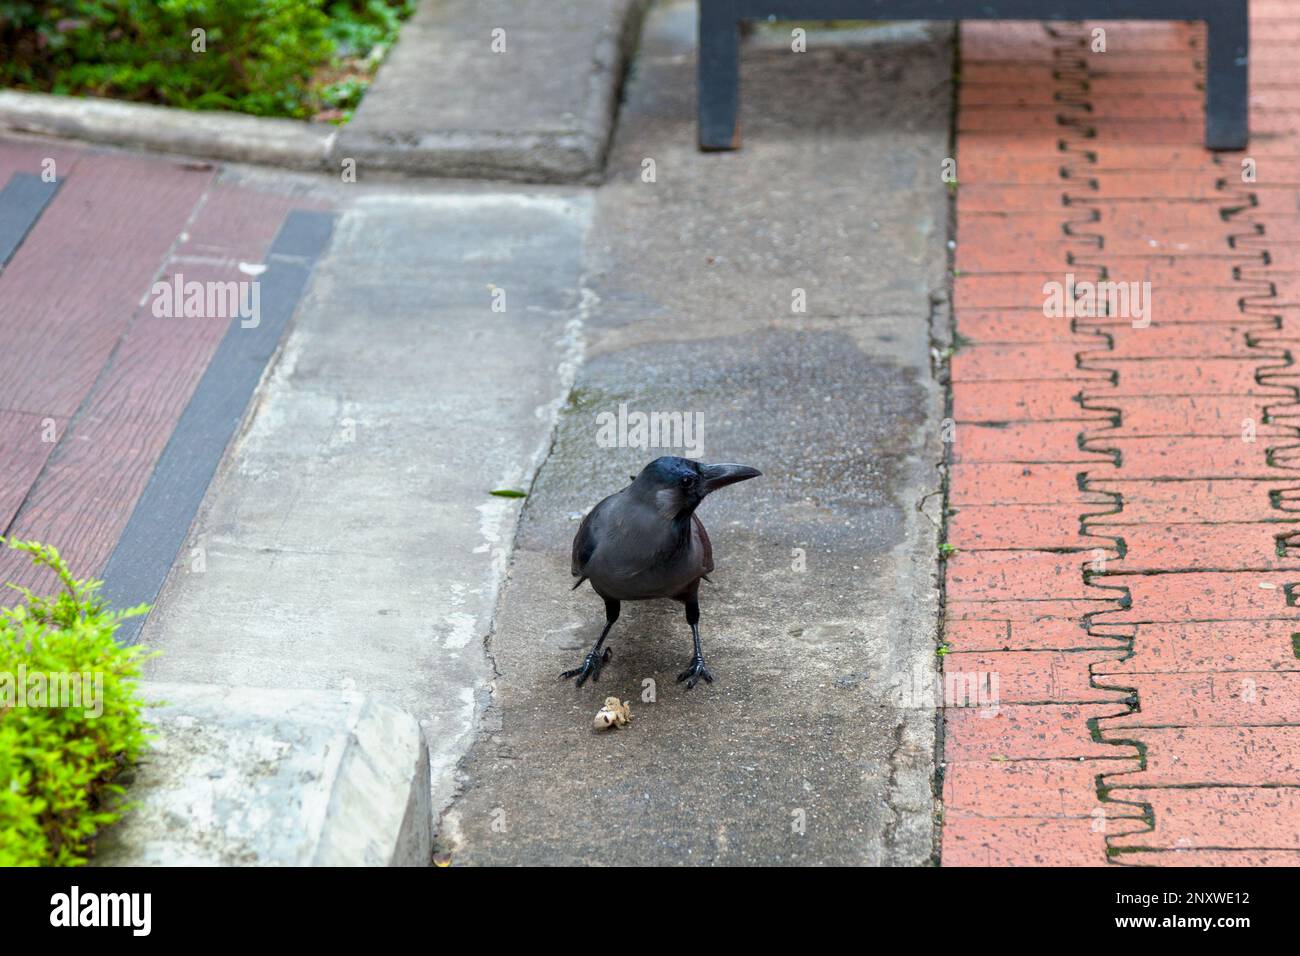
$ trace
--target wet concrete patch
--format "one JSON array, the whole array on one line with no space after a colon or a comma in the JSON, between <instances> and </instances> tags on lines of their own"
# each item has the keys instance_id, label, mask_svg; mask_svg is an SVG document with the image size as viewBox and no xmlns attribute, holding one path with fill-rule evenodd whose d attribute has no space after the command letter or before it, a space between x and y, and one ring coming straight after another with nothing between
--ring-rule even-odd
<instances>
[{"instance_id":1,"label":"wet concrete patch","mask_svg":"<svg viewBox=\"0 0 1300 956\"><path fill-rule=\"evenodd\" d=\"M692 110L684 108L693 75L676 54L639 60L588 242L587 356L550 453L529 496L489 645L497 677L481 737L461 769L461 794L441 821L440 844L460 863L925 863L932 855L934 711L899 697L898 685L935 670L936 529L917 504L938 486L940 392L930 374L932 295L945 286L947 193L937 173L948 148L948 30L937 28L894 44L789 59L766 49L746 59L747 81L760 87L744 151L723 157L695 153ZM700 415L702 459L756 465L765 476L716 493L699 510L713 540L717 570L700 595L705 653L717 681L687 692L673 680L691 656L690 632L679 606L666 601L626 605L610 636L614 654L599 683L576 690L556 676L576 663L604 624L601 602L588 588L570 592L569 546L582 514L656 455L687 450L619 446L600 441L598 414L631 411ZM597 735L590 722L607 693L632 702L632 726ZM806 312L791 309L796 286L809 290ZM654 183L640 179L645 158L656 158ZM656 50L653 18L646 49Z\"/></svg>"}]
</instances>

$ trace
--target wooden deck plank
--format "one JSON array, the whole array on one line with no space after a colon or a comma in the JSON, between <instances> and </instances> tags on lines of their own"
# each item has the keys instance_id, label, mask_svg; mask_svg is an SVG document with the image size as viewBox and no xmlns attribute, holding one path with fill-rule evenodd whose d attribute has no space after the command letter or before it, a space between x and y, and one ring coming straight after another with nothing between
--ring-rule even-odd
<instances>
[{"instance_id":1,"label":"wooden deck plank","mask_svg":"<svg viewBox=\"0 0 1300 956\"><path fill-rule=\"evenodd\" d=\"M231 323L229 317L155 317L151 300L141 305L78 415L65 441L60 444L14 524L18 536L56 543L79 576L98 575L110 555L195 388ZM262 261L292 200L229 186L213 189L186 228L186 236L163 269L159 280L170 281L178 272L184 281L250 281L253 277L239 271L238 261ZM21 563L0 555L0 578L30 585L49 584L48 576L22 567Z\"/></svg>"},{"instance_id":2,"label":"wooden deck plank","mask_svg":"<svg viewBox=\"0 0 1300 956\"><path fill-rule=\"evenodd\" d=\"M8 345L0 354L0 408L61 417L72 416L81 404L125 330L137 306L211 180L213 172L191 170L171 162L104 154L77 165L0 276L0 339Z\"/></svg>"},{"instance_id":3,"label":"wooden deck plank","mask_svg":"<svg viewBox=\"0 0 1300 956\"><path fill-rule=\"evenodd\" d=\"M48 168L55 178L60 180L68 176L80 159L87 154L85 150L59 143L20 140L0 140L0 183L7 182L14 173L24 173L40 175ZM51 161L51 165L46 165L47 160Z\"/></svg>"},{"instance_id":4,"label":"wooden deck plank","mask_svg":"<svg viewBox=\"0 0 1300 956\"><path fill-rule=\"evenodd\" d=\"M16 412L0 411L0 534L4 531L10 524L66 427L66 420Z\"/></svg>"},{"instance_id":5,"label":"wooden deck plank","mask_svg":"<svg viewBox=\"0 0 1300 956\"><path fill-rule=\"evenodd\" d=\"M119 607L155 602L169 572L186 543L195 516L226 449L244 417L266 367L275 352L309 282L314 263L328 245L334 224L333 214L312 210L294 210L286 219L268 253L268 271L262 276L260 321L254 327L233 321L183 412L103 572L106 598ZM144 618L125 621L117 637L129 643L137 639Z\"/></svg>"},{"instance_id":6,"label":"wooden deck plank","mask_svg":"<svg viewBox=\"0 0 1300 956\"><path fill-rule=\"evenodd\" d=\"M277 194L259 192L236 184L218 183L212 187L175 250L174 261L183 262L193 259L219 259L223 261L259 263L263 260L281 224L291 208L317 208L320 204Z\"/></svg>"}]
</instances>

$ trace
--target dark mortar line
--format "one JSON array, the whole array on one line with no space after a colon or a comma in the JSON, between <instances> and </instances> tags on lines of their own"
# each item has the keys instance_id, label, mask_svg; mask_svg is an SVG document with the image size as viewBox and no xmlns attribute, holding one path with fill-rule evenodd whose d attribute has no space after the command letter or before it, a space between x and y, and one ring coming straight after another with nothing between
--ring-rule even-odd
<instances>
[{"instance_id":1,"label":"dark mortar line","mask_svg":"<svg viewBox=\"0 0 1300 956\"><path fill-rule=\"evenodd\" d=\"M1069 763L1092 762L1105 763L1134 762L1138 758L1130 756L1104 756L1076 754L1071 755L1035 757L1008 757L1002 756L991 762L1000 763L1018 763L1031 764L1056 762ZM958 761L954 763L976 763L980 764L988 762L988 758L976 761ZM1136 768L1123 771L1123 773L1136 773L1141 771ZM1089 702L1087 706L1097 706L1096 702ZM1007 705L1011 706L1027 706L1025 705Z\"/></svg>"},{"instance_id":2,"label":"dark mortar line","mask_svg":"<svg viewBox=\"0 0 1300 956\"><path fill-rule=\"evenodd\" d=\"M1169 476L1150 476L1121 479L1099 478L1098 481L1123 481L1129 483L1162 483L1225 481L1247 481L1263 483L1274 483L1280 481L1300 480L1299 474L1293 480L1282 476L1237 475L1224 475L1216 474L1196 476L1192 478ZM1279 469L1300 470L1300 465L1296 466L1274 465ZM999 462L1010 464L1031 464L1026 462ZM1059 464L1076 464L1073 462L1063 462Z\"/></svg>"},{"instance_id":3,"label":"dark mortar line","mask_svg":"<svg viewBox=\"0 0 1300 956\"><path fill-rule=\"evenodd\" d=\"M1263 669L1234 668L1230 669L1194 670L1162 671L1125 671L1122 676L1173 676L1196 675L1238 674L1272 675L1277 674L1291 674L1300 673L1300 668ZM1109 676L1104 672L1096 675L1100 677Z\"/></svg>"},{"instance_id":4,"label":"dark mortar line","mask_svg":"<svg viewBox=\"0 0 1300 956\"><path fill-rule=\"evenodd\" d=\"M1217 728L1248 729L1260 729L1300 728L1300 723L1260 723L1243 725L1235 723L1157 724L1153 723L1135 725L1119 729L1126 730L1201 730ZM1126 716L1122 714L1111 716Z\"/></svg>"},{"instance_id":5,"label":"dark mortar line","mask_svg":"<svg viewBox=\"0 0 1300 956\"><path fill-rule=\"evenodd\" d=\"M961 819L971 819L992 821L1001 820L1023 821L1028 820L1072 820L1079 821L1091 819L1092 814L1077 813L1073 814L1061 813L1051 815L1039 814L1029 815L968 813L963 815ZM1116 814L1106 816L1106 820L1144 820L1142 816Z\"/></svg>"},{"instance_id":6,"label":"dark mortar line","mask_svg":"<svg viewBox=\"0 0 1300 956\"><path fill-rule=\"evenodd\" d=\"M1266 617L1262 618L1219 618L1197 619L1166 619L1129 621L1121 623L1111 622L1097 622L1098 626L1117 627L1136 627L1140 625L1197 624L1242 623L1277 622L1294 624L1298 623L1294 617Z\"/></svg>"},{"instance_id":7,"label":"dark mortar line","mask_svg":"<svg viewBox=\"0 0 1300 956\"><path fill-rule=\"evenodd\" d=\"M950 650L947 656L952 657L961 654L986 655L1002 653L1046 653L1111 652L1124 649L1121 643L1107 646L1091 646L1060 648L1049 648L1021 646L985 647L961 648ZM1117 637L1117 641L1123 641Z\"/></svg>"},{"instance_id":8,"label":"dark mortar line","mask_svg":"<svg viewBox=\"0 0 1300 956\"><path fill-rule=\"evenodd\" d=\"M1262 524L1293 525L1299 523L1300 519L1282 518L1265 518L1254 521L1141 521L1104 523L1100 527L1145 528L1168 527L1218 527L1253 526Z\"/></svg>"},{"instance_id":9,"label":"dark mortar line","mask_svg":"<svg viewBox=\"0 0 1300 956\"><path fill-rule=\"evenodd\" d=\"M946 656L953 657L963 654L978 654L982 655L1002 653L1075 654L1094 654L1103 653L1110 654L1116 651L1124 649L1121 643L1112 646L1096 647L1046 647L1000 648L981 650L963 648L951 650ZM1100 659L1095 663L1118 662L1118 658L1105 657ZM1275 673L1271 671L1246 671L1250 673Z\"/></svg>"},{"instance_id":10,"label":"dark mortar line","mask_svg":"<svg viewBox=\"0 0 1300 956\"><path fill-rule=\"evenodd\" d=\"M1110 357L1111 361L1129 364L1153 364L1172 360L1174 361L1203 360L1207 362L1229 362L1258 364L1259 357L1248 354L1209 356L1192 355L1188 356L1164 355L1157 356L1126 358L1118 356ZM1135 398L1146 398L1166 396L1175 397L1188 397L1202 395L1217 395L1229 397L1251 397L1237 392L1203 393L1191 392L1151 393L1144 392L1130 397ZM1232 328L1232 323L1201 323L1205 324L1221 324ZM1285 364L1271 367L1280 369L1289 367ZM1264 357L1280 359L1284 356L1270 356ZM1098 355L1098 350L1087 354ZM1124 324L1118 324L1122 328Z\"/></svg>"},{"instance_id":11,"label":"dark mortar line","mask_svg":"<svg viewBox=\"0 0 1300 956\"><path fill-rule=\"evenodd\" d=\"M1138 568L1113 571L1089 572L1093 577L1151 577L1165 575L1210 573L1215 574L1285 574L1295 571L1300 571L1300 568L1231 568L1209 567L1187 567L1185 568Z\"/></svg>"},{"instance_id":12,"label":"dark mortar line","mask_svg":"<svg viewBox=\"0 0 1300 956\"><path fill-rule=\"evenodd\" d=\"M974 509L1015 508L1059 508L1063 509L1074 507L1070 505L1062 505L1059 501L1029 502L998 501L994 502L968 503L960 507ZM962 550L1013 550L1042 551L1054 553L1069 553L1090 550L1085 548L1054 546L1046 547L1021 547L997 549L980 549L968 548ZM1084 517L1103 517L1121 513L1121 509L1115 508L1110 510L1091 513ZM1096 502L1097 508L1105 507L1106 503Z\"/></svg>"},{"instance_id":13,"label":"dark mortar line","mask_svg":"<svg viewBox=\"0 0 1300 956\"><path fill-rule=\"evenodd\" d=\"M1240 440L1240 430L1225 433L1178 433L1146 434L1114 434L1097 437L1117 441L1145 441L1153 439L1172 438L1199 439L1233 439ZM1277 433L1265 433L1259 437L1281 439L1300 438L1300 426L1283 425L1265 420L1261 423L1295 432L1295 434ZM1300 447L1299 444L1286 447Z\"/></svg>"},{"instance_id":14,"label":"dark mortar line","mask_svg":"<svg viewBox=\"0 0 1300 956\"><path fill-rule=\"evenodd\" d=\"M1264 789L1277 790L1300 789L1300 783L1198 783L1176 784L1138 784L1134 783L1120 787L1112 787L1112 789L1137 790L1193 790L1216 789Z\"/></svg>"},{"instance_id":15,"label":"dark mortar line","mask_svg":"<svg viewBox=\"0 0 1300 956\"><path fill-rule=\"evenodd\" d=\"M1121 363L1144 363L1170 361L1179 361L1183 362L1192 361L1249 361L1258 357L1244 354L1203 355L1191 354L1178 354L1173 351L1156 356L1113 357L1111 361ZM1272 354L1266 353L1264 357L1280 359L1285 358L1285 350L1272 347L1268 347Z\"/></svg>"},{"instance_id":16,"label":"dark mortar line","mask_svg":"<svg viewBox=\"0 0 1300 956\"><path fill-rule=\"evenodd\" d=\"M968 547L958 549L962 553L978 554L1011 553L1025 552L1032 553L1070 555L1082 555L1099 549L1095 547L1081 546L1062 547L1046 546L1036 547L1028 546L997 548ZM1042 599L1027 598L1022 600L1058 600L1058 598ZM1097 536L1104 538L1109 538L1109 536ZM1001 506L985 506L989 507L1003 507Z\"/></svg>"},{"instance_id":17,"label":"dark mortar line","mask_svg":"<svg viewBox=\"0 0 1300 956\"><path fill-rule=\"evenodd\" d=\"M1188 852L1281 852L1293 854L1300 853L1296 847L1280 847L1258 846L1239 847L1217 846L1191 846L1187 847L1114 847L1108 848L1108 854L1117 857L1125 855L1148 853L1177 853L1184 854ZM1141 864L1132 864L1124 863L1118 860L1112 860L1116 865L1127 866L1138 866Z\"/></svg>"},{"instance_id":18,"label":"dark mortar line","mask_svg":"<svg viewBox=\"0 0 1300 956\"><path fill-rule=\"evenodd\" d=\"M1084 629L1090 637L1103 638L1093 633L1094 619L1098 613L1110 614L1129 608L1132 602L1131 591L1125 586L1093 585L1087 566L1081 569L1084 585L1119 591L1122 595L1112 608L1101 612L1088 611L1083 614ZM1137 751L1138 771L1145 770L1147 765L1145 744L1139 741L1107 741L1100 736L1099 717L1089 717L1085 723L1094 742L1121 747L1132 747ZM1127 694L1127 712L1118 712L1107 717L1118 717L1140 712L1140 704L1135 687L1109 687L1099 685L1091 663L1089 669L1089 684L1096 689ZM1111 637L1123 652L1120 662L1131 659L1135 651L1136 629L1132 636ZM1149 804L1122 802L1125 808L1136 807L1149 831L1154 829L1154 811ZM1112 801L1105 786L1107 773L1097 773L1094 783L1098 802L1103 805L1122 801ZM1076 366L1083 370L1085 361L1091 362L1101 361L1095 350L1075 353ZM1085 431L1076 436L1080 451L1089 451L1088 442L1104 439L1099 436L1095 439ZM1077 480L1080 491L1090 491L1088 472L1080 472ZM1123 465L1122 452L1117 448L1107 448L1117 469ZM1122 513L1124 506L1121 492L1105 492L1114 496L1115 513ZM1113 427L1120 427L1123 421L1123 408L1114 408ZM1081 408L1087 410L1089 397L1084 394L1085 385L1076 397ZM1083 69L1083 82L1086 92L1091 74L1085 62ZM1087 526L1088 514L1080 514L1080 529L1091 534ZM1091 211L1096 221L1100 221L1101 211L1095 206L1080 206ZM1122 554L1126 552L1126 543L1122 537L1113 537ZM1110 369L1112 384L1118 386L1119 369ZM1095 136L1095 129L1084 128L1082 132L1083 137ZM1101 184L1095 173L1089 179L1098 190ZM1114 350L1114 337L1108 334L1108 349ZM1099 236L1099 248L1105 250L1104 234ZM1108 276L1106 265L1101 265L1102 277ZM1089 154L1089 161L1095 164L1096 152ZM1097 401L1113 400L1113 396L1107 396ZM1105 839L1108 848L1110 837L1106 834ZM1067 225L1064 230L1068 236L1070 230Z\"/></svg>"},{"instance_id":19,"label":"dark mortar line","mask_svg":"<svg viewBox=\"0 0 1300 956\"><path fill-rule=\"evenodd\" d=\"M1086 423L1103 422L1109 420L1109 416L1105 417L1079 418L1048 418L1026 419L983 420L971 419L955 419L953 423L970 425L974 427L999 428L1005 428L1017 425L1028 425L1052 423Z\"/></svg>"},{"instance_id":20,"label":"dark mortar line","mask_svg":"<svg viewBox=\"0 0 1300 956\"><path fill-rule=\"evenodd\" d=\"M102 573L105 599L116 608L155 603L189 534L193 521L230 442L239 432L258 387L275 362L286 329L307 288L313 266L327 245L335 223L333 214L299 209L288 213L267 253L268 270L260 276L261 317L257 327L244 328L239 317L233 318L171 434ZM123 644L137 643L146 616L128 619L119 626L118 639Z\"/></svg>"},{"instance_id":21,"label":"dark mortar line","mask_svg":"<svg viewBox=\"0 0 1300 956\"><path fill-rule=\"evenodd\" d=\"M1279 350L1273 347L1262 347L1258 338L1254 334L1250 326L1242 334L1248 349L1256 349L1264 353L1257 359L1273 359L1282 358L1285 364L1280 368L1287 368L1295 363L1289 350ZM1249 193L1247 207L1237 207L1231 210L1221 208L1221 216L1226 222L1242 208L1258 206L1256 197ZM1123 787L1123 789L1201 789L1217 786L1216 785L1172 785L1164 787ZM1106 800L1112 799L1104 775L1098 775L1097 781L1099 798ZM1288 672L1260 671L1222 671L1217 670L1193 672L1198 674L1235 673L1260 673L1267 674ZM1142 572L1125 572L1152 576L1164 573L1183 573L1175 570L1148 569ZM1110 844L1110 836L1106 836L1108 859L1122 852L1127 848L1114 847ZM1090 665L1090 682L1097 686L1100 680L1107 679L1107 675L1098 674ZM1268 448L1266 452L1266 459L1269 465L1277 465L1273 453L1280 449ZM1274 507L1280 507L1280 496L1274 491L1270 489L1270 504ZM1139 746L1142 759L1142 768L1146 770L1146 748L1140 742L1134 741L1135 745ZM1153 807L1148 803L1147 808L1150 814L1150 832L1154 832L1156 826ZM1216 181L1216 188L1227 193L1226 180L1221 179ZM1264 384L1260 374L1265 370L1258 366L1254 376L1257 383ZM1228 239L1229 247L1237 247L1237 236L1231 234ZM1255 235L1262 235L1264 230L1260 224L1252 224ZM1125 675L1111 675L1131 678L1149 672L1129 672ZM1231 573L1262 573L1254 570L1234 569ZM1240 268L1234 268L1234 276L1239 282L1242 278ZM1239 298L1238 306L1245 314L1245 298ZM1198 573L1220 573L1210 569L1194 569ZM1140 706L1135 693L1134 712L1140 712ZM1266 423L1269 418L1269 405L1264 407L1264 416ZM1287 591L1288 605L1292 604L1290 591ZM1275 320L1280 329L1280 316ZM1214 162L1219 165L1221 161L1216 157ZM1136 629L1133 641L1136 642ZM1187 573L1194 573L1190 568ZM1156 674L1162 672L1150 672Z\"/></svg>"},{"instance_id":22,"label":"dark mortar line","mask_svg":"<svg viewBox=\"0 0 1300 956\"><path fill-rule=\"evenodd\" d=\"M1202 476L1186 477L1094 478L1089 481L1101 484L1128 484L1198 482L1219 481L1233 481L1276 484L1285 484L1289 487L1275 490L1280 492L1291 491L1300 491L1300 476L1293 478L1279 475L1266 477L1242 476ZM1087 489L1102 494L1119 494L1116 492L1107 492L1101 489Z\"/></svg>"}]
</instances>

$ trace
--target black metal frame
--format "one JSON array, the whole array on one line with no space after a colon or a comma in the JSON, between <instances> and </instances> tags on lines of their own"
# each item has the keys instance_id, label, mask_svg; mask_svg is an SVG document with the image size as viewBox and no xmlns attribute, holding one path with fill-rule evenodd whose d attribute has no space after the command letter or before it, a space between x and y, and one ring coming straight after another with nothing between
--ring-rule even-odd
<instances>
[{"instance_id":1,"label":"black metal frame","mask_svg":"<svg viewBox=\"0 0 1300 956\"><path fill-rule=\"evenodd\" d=\"M1205 146L1211 149L1244 149L1248 136L1248 0L699 0L698 125L700 149L721 150L738 148L739 21L772 18L790 20L867 19L918 20L1000 19L1011 20L1147 20L1206 21L1208 28Z\"/></svg>"}]
</instances>

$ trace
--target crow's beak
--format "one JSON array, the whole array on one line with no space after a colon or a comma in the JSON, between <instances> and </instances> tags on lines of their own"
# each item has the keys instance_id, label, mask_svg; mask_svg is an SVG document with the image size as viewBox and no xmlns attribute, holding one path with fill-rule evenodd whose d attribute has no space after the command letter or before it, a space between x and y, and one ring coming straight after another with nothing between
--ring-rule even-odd
<instances>
[{"instance_id":1,"label":"crow's beak","mask_svg":"<svg viewBox=\"0 0 1300 956\"><path fill-rule=\"evenodd\" d=\"M754 468L737 464L716 464L701 466L700 472L703 478L703 490L706 495L718 489L731 484L760 476L761 472Z\"/></svg>"}]
</instances>

